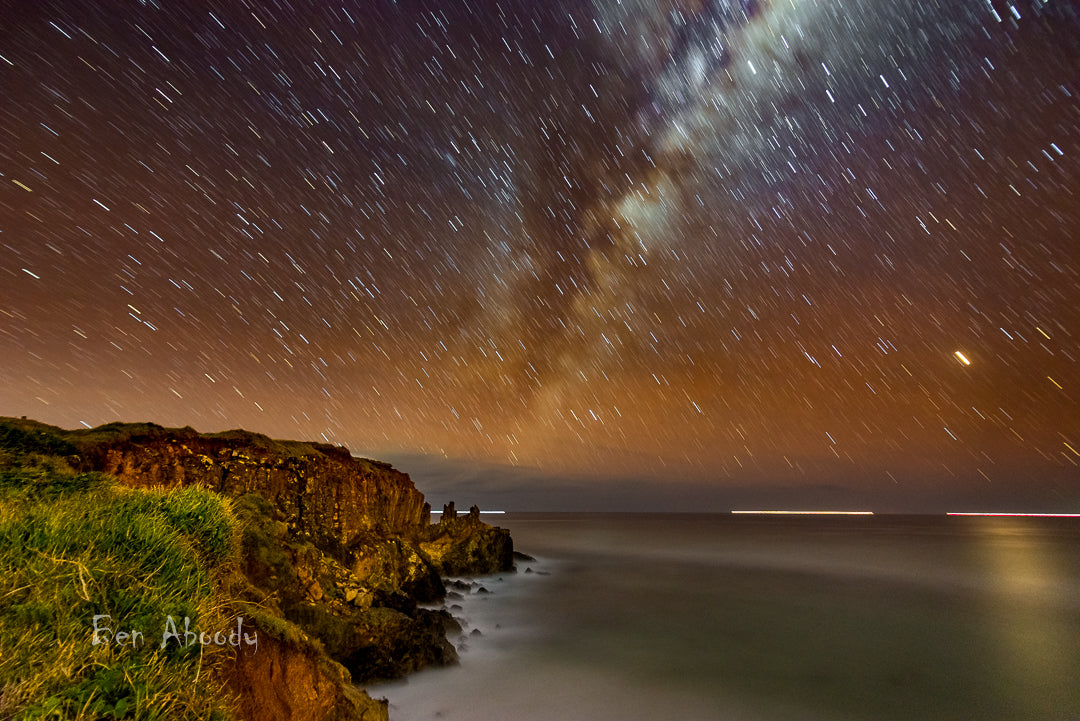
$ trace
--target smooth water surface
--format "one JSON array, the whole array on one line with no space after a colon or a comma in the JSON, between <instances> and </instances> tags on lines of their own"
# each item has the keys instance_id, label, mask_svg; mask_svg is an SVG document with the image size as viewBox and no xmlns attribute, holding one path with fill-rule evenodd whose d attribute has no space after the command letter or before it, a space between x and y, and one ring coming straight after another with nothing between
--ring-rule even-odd
<instances>
[{"instance_id":1,"label":"smooth water surface","mask_svg":"<svg viewBox=\"0 0 1080 721\"><path fill-rule=\"evenodd\" d=\"M824 720L999 719L1003 721L1080 719L1080 520L1068 519L917 517L783 517L641 514L515 514L497 520L513 534L516 548L537 557L537 562L518 562L518 572L481 580L490 593L449 600L466 626L459 667L422 672L403 682L368 689L391 700L391 721L449 721Z\"/></svg>"}]
</instances>

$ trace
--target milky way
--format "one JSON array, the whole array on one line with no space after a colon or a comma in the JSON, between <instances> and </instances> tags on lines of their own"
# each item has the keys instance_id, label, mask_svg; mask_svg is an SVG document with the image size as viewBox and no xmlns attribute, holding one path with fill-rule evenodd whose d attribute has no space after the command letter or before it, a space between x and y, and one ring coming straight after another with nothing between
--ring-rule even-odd
<instances>
[{"instance_id":1,"label":"milky way","mask_svg":"<svg viewBox=\"0 0 1080 721\"><path fill-rule=\"evenodd\" d=\"M0 414L24 415L70 427L140 419L213 431L239 426L281 437L323 439L376 455L420 454L537 469L552 476L675 479L723 485L844 485L915 497L947 486L1000 497L1003 489L1067 505L1080 500L1080 200L1080 24L1073 4L1058 1L740 0L419 3L299 2L163 3L10 2L0 11L0 244Z\"/></svg>"}]
</instances>

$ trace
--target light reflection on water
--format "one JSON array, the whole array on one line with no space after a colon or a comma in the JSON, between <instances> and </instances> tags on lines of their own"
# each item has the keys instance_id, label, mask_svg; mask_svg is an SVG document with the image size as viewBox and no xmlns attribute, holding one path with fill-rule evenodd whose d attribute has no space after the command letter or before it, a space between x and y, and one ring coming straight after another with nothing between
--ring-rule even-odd
<instances>
[{"instance_id":1,"label":"light reflection on water","mask_svg":"<svg viewBox=\"0 0 1080 721\"><path fill-rule=\"evenodd\" d=\"M1080 719L1080 524L1073 520L898 517L767 519L723 516L543 515L508 515L498 523L511 529L517 548L541 558L538 563L520 565L549 575L518 573L483 581L494 593L460 600L467 629L480 628L481 637L466 636L460 668L421 673L408 681L371 690L390 698L393 721L493 721L686 719L690 721L749 720Z\"/></svg>"},{"instance_id":2,"label":"light reflection on water","mask_svg":"<svg viewBox=\"0 0 1080 721\"><path fill-rule=\"evenodd\" d=\"M1069 589L1070 569L1059 555L1047 552L1045 541L1038 528L1022 522L993 521L983 522L978 538L984 564L995 583L994 592L983 596L982 600L990 614L1006 617L1007 622L992 626L998 646L996 657L1004 660L1001 671L1008 676L1008 687L1015 689L1009 705L1018 712L1024 712L1031 699L1054 695L1056 678L1071 665L1073 670L1074 689L1080 689L1080 646L1074 633L1069 640L1068 629L1055 622L1054 614L1061 611L1076 619L1080 614L1077 608L1080 595L1074 584Z\"/></svg>"}]
</instances>

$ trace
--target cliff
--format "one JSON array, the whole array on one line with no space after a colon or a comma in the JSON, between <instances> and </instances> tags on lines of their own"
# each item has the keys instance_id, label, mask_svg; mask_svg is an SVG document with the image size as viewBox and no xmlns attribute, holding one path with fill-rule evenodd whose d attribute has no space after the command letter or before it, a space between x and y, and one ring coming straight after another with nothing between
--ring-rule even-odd
<instances>
[{"instance_id":1,"label":"cliff","mask_svg":"<svg viewBox=\"0 0 1080 721\"><path fill-rule=\"evenodd\" d=\"M256 492L271 502L297 531L313 535L320 544L349 546L363 533L409 535L428 525L430 508L407 475L382 462L352 457L345 447L290 441L276 441L262 435L238 430L215 434L200 434L190 428L167 429L151 424L111 424L90 430L69 432L67 437L78 449L84 466L113 475L129 486L142 487L200 484L230 497Z\"/></svg>"},{"instance_id":2,"label":"cliff","mask_svg":"<svg viewBox=\"0 0 1080 721\"><path fill-rule=\"evenodd\" d=\"M23 419L0 419L0 464L13 458L61 457L74 471L105 473L132 489L202 486L229 499L237 527L236 576L229 589L231 607L268 630L264 654L221 665L221 680L239 698L236 719L279 720L386 719L386 705L356 691L350 683L396 677L431 664L454 663L458 656L445 636L459 627L448 613L419 606L445 597L441 575L478 575L512 568L512 542L507 531L481 524L478 514L430 525L430 508L407 475L384 463L352 457L347 449L323 444L276 440L242 430L203 435L189 428L169 429L152 424L111 424L92 429L69 431Z\"/></svg>"}]
</instances>

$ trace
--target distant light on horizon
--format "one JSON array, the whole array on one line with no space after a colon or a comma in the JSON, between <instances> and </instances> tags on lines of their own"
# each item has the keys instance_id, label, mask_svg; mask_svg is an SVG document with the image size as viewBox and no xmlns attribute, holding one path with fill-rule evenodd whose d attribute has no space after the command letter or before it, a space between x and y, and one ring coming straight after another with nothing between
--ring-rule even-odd
<instances>
[{"instance_id":1,"label":"distant light on horizon","mask_svg":"<svg viewBox=\"0 0 1080 721\"><path fill-rule=\"evenodd\" d=\"M1046 517L1069 518L1080 518L1080 513L1037 513L1015 512L949 512L945 515L952 516L971 516L994 517Z\"/></svg>"},{"instance_id":2,"label":"distant light on horizon","mask_svg":"<svg viewBox=\"0 0 1080 721\"><path fill-rule=\"evenodd\" d=\"M507 512L504 510L480 510L479 513L482 514L504 514ZM432 510L431 513L440 515L444 512L440 510Z\"/></svg>"},{"instance_id":3,"label":"distant light on horizon","mask_svg":"<svg viewBox=\"0 0 1080 721\"><path fill-rule=\"evenodd\" d=\"M872 511L829 510L732 510L731 514L770 515L857 515L864 516L875 515Z\"/></svg>"}]
</instances>

